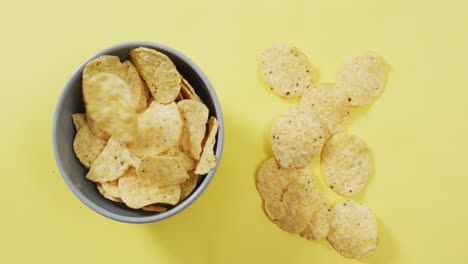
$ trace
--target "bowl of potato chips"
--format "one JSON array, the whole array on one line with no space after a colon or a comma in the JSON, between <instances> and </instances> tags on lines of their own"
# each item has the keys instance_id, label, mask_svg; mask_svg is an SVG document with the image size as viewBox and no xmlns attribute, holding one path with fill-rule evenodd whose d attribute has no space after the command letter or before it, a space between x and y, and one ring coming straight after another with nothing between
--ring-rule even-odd
<instances>
[{"instance_id":1,"label":"bowl of potato chips","mask_svg":"<svg viewBox=\"0 0 468 264\"><path fill-rule=\"evenodd\" d=\"M99 214L118 221L133 223L155 222L170 217L192 204L204 191L214 176L221 156L223 144L223 119L220 105L214 89L206 76L197 65L180 52L164 45L147 42L125 42L102 50L84 62L72 75L66 84L57 104L53 124L53 147L57 165L67 185L80 200Z\"/></svg>"}]
</instances>

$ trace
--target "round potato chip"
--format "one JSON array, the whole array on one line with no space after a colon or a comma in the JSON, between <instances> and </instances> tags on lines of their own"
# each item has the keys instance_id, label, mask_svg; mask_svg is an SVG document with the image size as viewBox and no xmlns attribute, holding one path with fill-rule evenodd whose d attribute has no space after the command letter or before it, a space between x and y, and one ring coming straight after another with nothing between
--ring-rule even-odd
<instances>
[{"instance_id":1,"label":"round potato chip","mask_svg":"<svg viewBox=\"0 0 468 264\"><path fill-rule=\"evenodd\" d=\"M372 255L376 248L378 243L378 223L376 218L372 211L367 207L353 200L347 200L339 201L333 208L331 212L332 216L329 234L328 232L327 238L333 247L341 254L346 257L354 258L358 259Z\"/></svg>"},{"instance_id":2,"label":"round potato chip","mask_svg":"<svg viewBox=\"0 0 468 264\"><path fill-rule=\"evenodd\" d=\"M164 54L153 49L142 47L133 49L130 52L131 59L148 86L149 90L157 102L167 104L174 101L179 93L181 85L181 76L172 61Z\"/></svg>"},{"instance_id":3,"label":"round potato chip","mask_svg":"<svg viewBox=\"0 0 468 264\"><path fill-rule=\"evenodd\" d=\"M200 159L202 148L202 140L204 139L206 130L206 125L208 118L209 110L204 104L194 100L183 100L176 103L179 109L182 117L184 121L184 127L182 132L180 145L183 151L196 160Z\"/></svg>"},{"instance_id":4,"label":"round potato chip","mask_svg":"<svg viewBox=\"0 0 468 264\"><path fill-rule=\"evenodd\" d=\"M159 186L177 185L187 180L189 176L186 171L182 164L182 160L181 158L162 156L144 156L141 160L140 164L137 168L137 175L142 178L152 178L152 181L156 183Z\"/></svg>"},{"instance_id":5,"label":"round potato chip","mask_svg":"<svg viewBox=\"0 0 468 264\"><path fill-rule=\"evenodd\" d=\"M265 80L274 92L286 98L298 97L302 94L304 90L310 86L312 82L311 68L307 56L295 47L287 43L277 43L272 45L264 51L261 57L261 71Z\"/></svg>"},{"instance_id":6,"label":"round potato chip","mask_svg":"<svg viewBox=\"0 0 468 264\"><path fill-rule=\"evenodd\" d=\"M321 168L324 180L330 187L332 189L339 194L346 196L357 194L365 187L372 170L372 163L369 151L364 141L359 137L350 133L339 133L334 136L325 144L321 158Z\"/></svg>"},{"instance_id":7,"label":"round potato chip","mask_svg":"<svg viewBox=\"0 0 468 264\"><path fill-rule=\"evenodd\" d=\"M307 167L299 168L282 168L273 157L264 163L259 170L256 180L256 186L261 196L265 200L276 200L281 201L283 194L287 187L287 186L296 181L312 181L313 177L312 173Z\"/></svg>"},{"instance_id":8,"label":"round potato chip","mask_svg":"<svg viewBox=\"0 0 468 264\"><path fill-rule=\"evenodd\" d=\"M272 151L279 164L283 167L287 168L296 167L303 167L309 164L312 160L312 159L320 154L324 141L324 137L322 127L320 121L314 114L309 111L305 111L304 107L294 106L290 108L274 121L272 129L272 137L271 141L272 147Z\"/></svg>"},{"instance_id":9,"label":"round potato chip","mask_svg":"<svg viewBox=\"0 0 468 264\"><path fill-rule=\"evenodd\" d=\"M79 160L85 167L90 168L93 163L101 153L106 145L106 141L96 136L91 132L86 123L84 123L78 131L74 138L73 147L75 154Z\"/></svg>"},{"instance_id":10,"label":"round potato chip","mask_svg":"<svg viewBox=\"0 0 468 264\"><path fill-rule=\"evenodd\" d=\"M147 108L147 98L145 98L143 81L140 76L137 70L131 61L126 60L123 64L124 69L125 68L126 81L129 85L132 97L132 101L134 104L137 112L141 112Z\"/></svg>"},{"instance_id":11,"label":"round potato chip","mask_svg":"<svg viewBox=\"0 0 468 264\"><path fill-rule=\"evenodd\" d=\"M186 153L181 150L179 146L175 146L159 154L159 156L166 156L180 158L182 166L184 167L186 171L191 171L195 169L196 165L196 161L189 157Z\"/></svg>"},{"instance_id":12,"label":"round potato chip","mask_svg":"<svg viewBox=\"0 0 468 264\"><path fill-rule=\"evenodd\" d=\"M301 236L306 238L310 240L320 240L324 239L327 235L329 231L330 222L331 220L331 216L330 209L325 198L321 192L315 187L311 187L312 197L314 200L314 205L312 208L313 212L310 221L304 230L300 234Z\"/></svg>"},{"instance_id":13,"label":"round potato chip","mask_svg":"<svg viewBox=\"0 0 468 264\"><path fill-rule=\"evenodd\" d=\"M347 96L342 89L338 89L334 83L318 83L307 89L302 95L300 101L300 105L308 108L313 111L320 120L323 127L324 134L326 139L335 134L343 130L346 121L349 114L349 104Z\"/></svg>"},{"instance_id":14,"label":"round potato chip","mask_svg":"<svg viewBox=\"0 0 468 264\"><path fill-rule=\"evenodd\" d=\"M116 137L125 142L132 140L136 132L137 126L136 106L132 100L132 95L129 87L123 80L113 74L105 73L97 73L88 80L88 85L83 88L83 93L88 116L96 123L96 125L111 135Z\"/></svg>"},{"instance_id":15,"label":"round potato chip","mask_svg":"<svg viewBox=\"0 0 468 264\"><path fill-rule=\"evenodd\" d=\"M115 197L106 192L102 186L102 184L100 183L95 183L97 184L97 188L100 194L107 199L116 202L122 203L124 202L120 199L121 198Z\"/></svg>"},{"instance_id":16,"label":"round potato chip","mask_svg":"<svg viewBox=\"0 0 468 264\"><path fill-rule=\"evenodd\" d=\"M120 61L119 57L110 55L102 55L86 64L85 68L83 69L82 80L83 85L83 89L86 89L87 83L91 78L98 73L109 73L113 74L117 76L127 82L126 75L126 71L123 65Z\"/></svg>"},{"instance_id":17,"label":"round potato chip","mask_svg":"<svg viewBox=\"0 0 468 264\"><path fill-rule=\"evenodd\" d=\"M353 106L361 106L369 104L381 91L384 83L384 63L381 56L374 52L369 51L361 54L342 65L339 70L337 77L337 85L345 91L349 99L350 104Z\"/></svg>"},{"instance_id":18,"label":"round potato chip","mask_svg":"<svg viewBox=\"0 0 468 264\"><path fill-rule=\"evenodd\" d=\"M114 197L119 198L120 198L120 195L118 187L118 180L114 180L112 181L106 182L102 182L101 185L105 192Z\"/></svg>"}]
</instances>

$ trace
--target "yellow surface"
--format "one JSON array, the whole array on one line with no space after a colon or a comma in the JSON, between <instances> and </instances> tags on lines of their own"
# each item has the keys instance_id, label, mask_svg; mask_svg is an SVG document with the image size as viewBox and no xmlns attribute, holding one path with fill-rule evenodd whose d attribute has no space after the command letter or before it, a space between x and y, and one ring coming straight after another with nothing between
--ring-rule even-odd
<instances>
[{"instance_id":1,"label":"yellow surface","mask_svg":"<svg viewBox=\"0 0 468 264\"><path fill-rule=\"evenodd\" d=\"M261 201L254 186L254 175L260 163L271 156L268 141L271 120L291 104L270 93L260 80L257 66L261 50L275 40L291 41L307 54L319 73L316 80L333 81L340 64L361 51L371 49L381 52L389 66L388 83L372 106L352 110L348 130L361 135L371 148L375 162L375 172L364 193L357 198L374 210L379 219L381 239L378 249L365 263L466 263L468 258L468 204L466 200L468 144L468 90L466 86L468 53L468 1L456 1L282 1L195 1L191 2L171 1L29 1L5 1L0 5L1 59L0 73L2 128L0 133L2 174L0 197L3 212L0 221L0 263L359 263L340 256L326 241L314 242L283 232L267 219L261 208ZM69 191L56 168L51 145L51 124L56 101L66 81L77 66L94 53L112 44L128 40L145 40L167 44L190 56L207 74L216 89L224 111L226 138L223 158L218 173L204 195L185 211L163 222L141 225L124 224L104 218L86 207ZM335 201L339 197L322 186L329 198ZM314 161L313 170L319 172Z\"/></svg>"}]
</instances>

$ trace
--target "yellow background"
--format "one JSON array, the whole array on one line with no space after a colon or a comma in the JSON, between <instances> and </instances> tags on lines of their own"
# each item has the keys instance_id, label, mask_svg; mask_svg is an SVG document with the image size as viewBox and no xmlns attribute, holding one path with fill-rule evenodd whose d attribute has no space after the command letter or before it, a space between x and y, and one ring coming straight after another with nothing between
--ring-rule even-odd
<instances>
[{"instance_id":1,"label":"yellow background","mask_svg":"<svg viewBox=\"0 0 468 264\"><path fill-rule=\"evenodd\" d=\"M272 119L294 102L281 99L268 91L261 81L258 71L259 54L273 41L289 41L305 52L316 70L316 81L334 81L339 65L360 52L369 49L377 51L383 55L388 65L388 80L381 96L369 107L353 109L347 129L363 137L371 149L376 170L364 192L356 198L372 208L380 222L380 243L375 255L362 261L366 263L466 263L468 259L468 204L466 200L468 152L468 3L462 0L426 1L226 1L209 0L188 2L178 1L28 1L2 1L0 5L1 59L0 70L1 104L1 172L0 263L358 263L340 256L326 241L309 241L281 230L268 220L262 211L260 198L254 186L254 175L261 162L271 156L268 139ZM140 225L124 224L104 218L86 207L68 189L57 170L52 152L51 131L53 112L59 95L70 74L88 57L107 46L129 40L147 40L172 46L192 58L205 72L213 83L223 108L225 123L225 143L223 157L217 174L205 193L190 208L164 222ZM333 202L339 197L325 188L319 176L318 161L311 164L322 189Z\"/></svg>"}]
</instances>

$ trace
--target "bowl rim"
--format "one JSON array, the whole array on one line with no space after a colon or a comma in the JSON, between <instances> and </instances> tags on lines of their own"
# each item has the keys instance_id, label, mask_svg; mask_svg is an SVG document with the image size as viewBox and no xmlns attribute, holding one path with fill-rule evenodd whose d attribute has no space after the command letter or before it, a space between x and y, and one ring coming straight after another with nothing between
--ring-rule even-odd
<instances>
[{"instance_id":1,"label":"bowl rim","mask_svg":"<svg viewBox=\"0 0 468 264\"><path fill-rule=\"evenodd\" d=\"M94 211L108 218L122 222L129 223L149 223L163 220L177 214L195 202L205 190L214 177L221 160L224 141L224 122L221 107L216 92L208 78L202 70L194 62L181 52L163 44L144 41L126 41L109 46L91 56L86 60L74 71L65 84L58 99L54 113L52 130L52 142L55 161L58 168L63 179L69 188L80 201ZM219 124L215 154L218 162L215 167L206 175L204 179L192 193L189 197L166 212L147 216L136 216L136 217L120 215L109 211L90 200L73 185L59 158L58 146L57 142L58 120L59 111L63 107L66 93L71 86L73 77L79 74L81 74L86 64L92 60L102 55L106 55L118 49L132 48L143 47L153 48L164 53L177 57L192 68L207 88L212 101L213 101L217 119Z\"/></svg>"}]
</instances>

